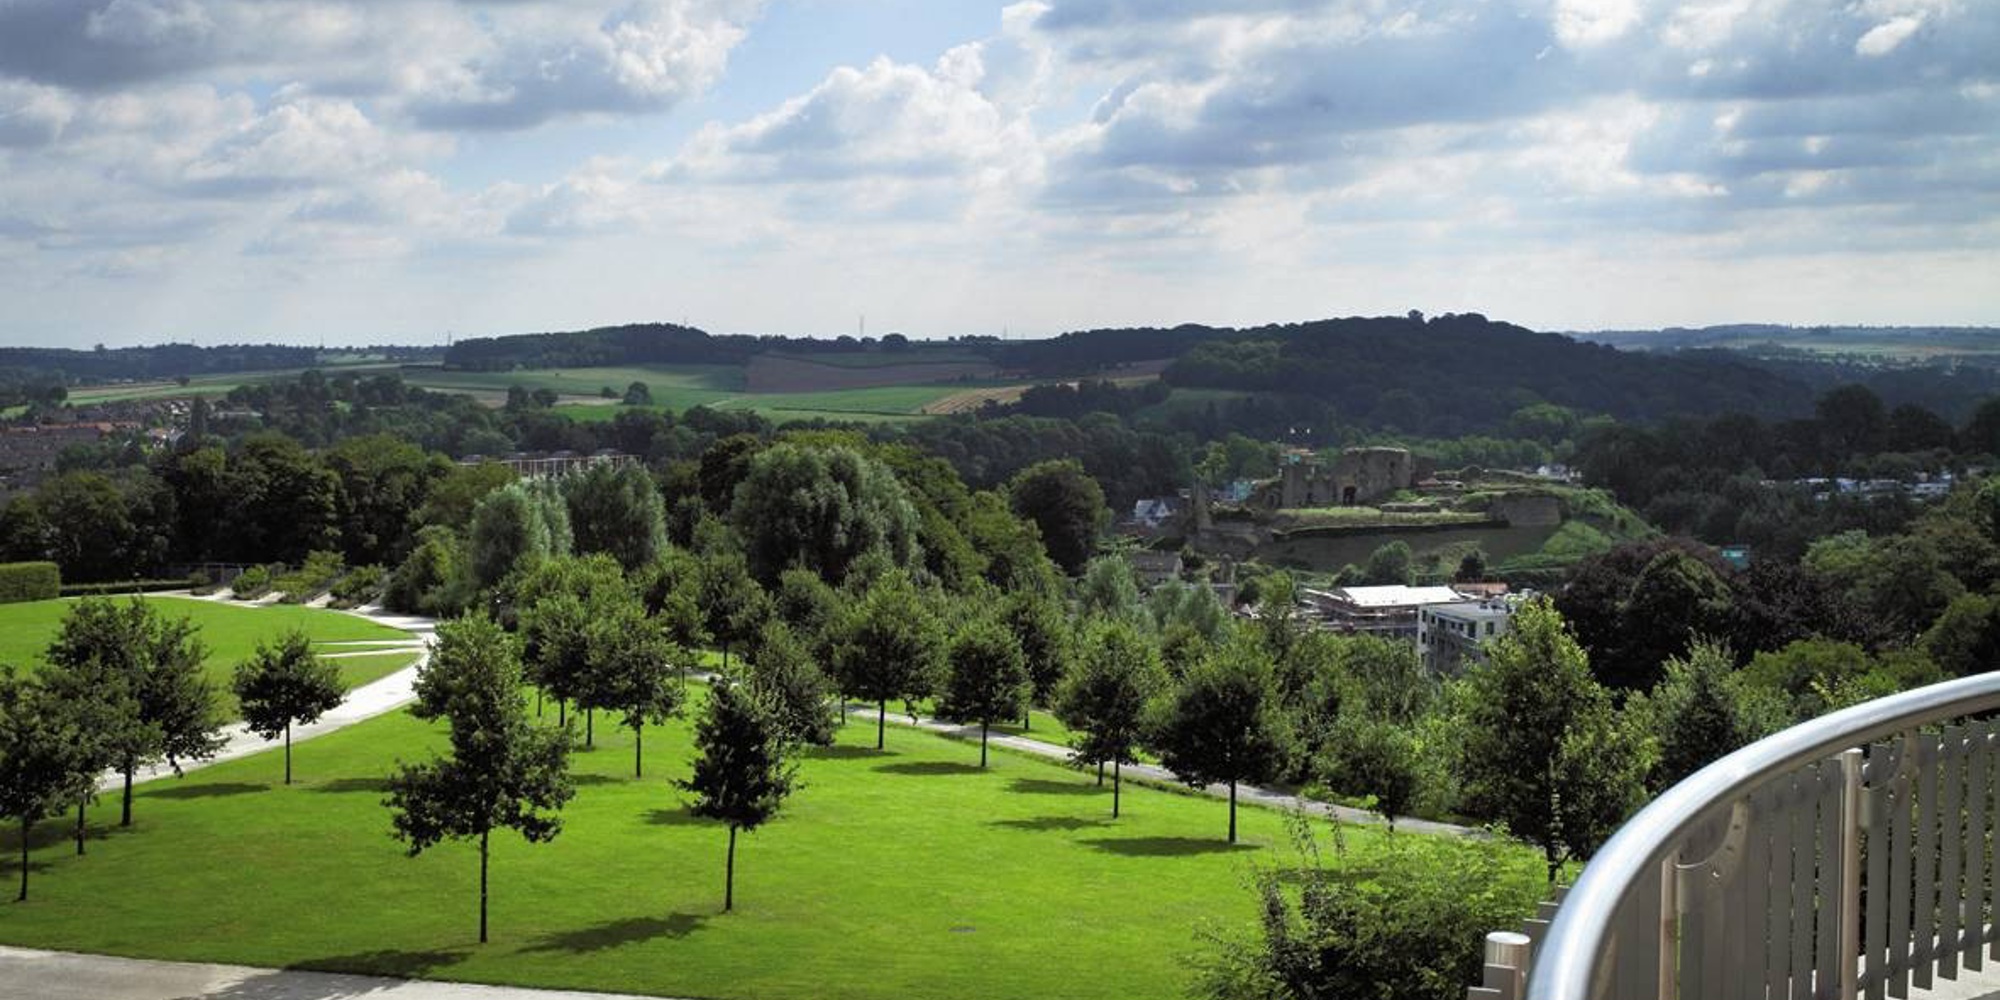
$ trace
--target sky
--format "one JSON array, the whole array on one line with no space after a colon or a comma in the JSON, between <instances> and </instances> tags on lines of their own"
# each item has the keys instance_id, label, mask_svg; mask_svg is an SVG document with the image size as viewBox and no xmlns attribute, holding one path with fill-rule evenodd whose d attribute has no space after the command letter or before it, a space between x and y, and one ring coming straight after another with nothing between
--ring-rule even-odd
<instances>
[{"instance_id":1,"label":"sky","mask_svg":"<svg viewBox=\"0 0 2000 1000\"><path fill-rule=\"evenodd\" d=\"M2000 3L1992 0L598 0L0 0L0 344L80 347L164 342L408 343L629 322L684 322L713 332L1037 336L1104 326L1293 322L1340 315L1477 312L1536 328L1570 330L1741 322L2000 325Z\"/></svg>"}]
</instances>

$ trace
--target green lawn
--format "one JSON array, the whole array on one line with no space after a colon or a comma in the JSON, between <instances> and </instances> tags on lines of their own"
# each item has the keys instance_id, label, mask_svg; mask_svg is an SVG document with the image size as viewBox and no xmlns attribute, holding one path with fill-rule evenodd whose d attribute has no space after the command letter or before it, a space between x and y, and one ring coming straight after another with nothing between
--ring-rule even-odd
<instances>
[{"instance_id":1,"label":"green lawn","mask_svg":"<svg viewBox=\"0 0 2000 1000\"><path fill-rule=\"evenodd\" d=\"M365 685L411 665L418 654L398 651L354 656L338 656L328 660L338 668L349 690Z\"/></svg>"},{"instance_id":2,"label":"green lawn","mask_svg":"<svg viewBox=\"0 0 2000 1000\"><path fill-rule=\"evenodd\" d=\"M269 642L289 629L300 628L317 643L363 640L395 640L412 638L406 633L340 612L285 605L256 606L170 597L149 597L164 614L187 617L199 628L198 636L209 649L204 669L217 688L227 715L234 717L235 704L227 689L235 664L251 656L259 642ZM0 662L32 669L42 664L45 650L58 631L71 600L52 600L0 605ZM381 677L407 663L411 654L401 653L375 657L337 660L352 686ZM342 651L340 647L319 646L322 652ZM348 647L345 651L364 651L366 647ZM402 658L393 665L387 656Z\"/></svg>"},{"instance_id":3,"label":"green lawn","mask_svg":"<svg viewBox=\"0 0 2000 1000\"><path fill-rule=\"evenodd\" d=\"M1109 796L1083 774L1003 752L981 773L975 747L902 728L890 731L888 752L873 751L873 720L848 726L837 747L812 753L783 816L739 844L736 913L720 913L725 830L688 816L669 780L688 773L688 727L680 723L648 731L646 779L632 779L632 737L598 719L599 748L574 759L580 786L556 841L530 846L511 834L494 838L492 944L476 946L476 848L450 843L412 860L390 836L381 778L395 759L420 759L441 742L437 729L398 712L297 746L298 786L279 787L279 760L267 753L140 789L133 832L102 828L88 858L72 857L59 819L36 828L30 903L0 906L0 942L58 949L712 998L1171 997L1182 991L1197 926L1208 920L1246 929L1256 910L1243 882L1250 866L1290 860L1280 814L1245 808L1242 846L1224 845L1225 805L1205 798L1128 787L1123 820L1109 820ZM1358 865L1380 858L1386 834L1351 828L1345 838ZM19 841L0 831L0 858L10 858ZM1533 855L1504 847L1531 871ZM16 871L0 860L0 885Z\"/></svg>"}]
</instances>

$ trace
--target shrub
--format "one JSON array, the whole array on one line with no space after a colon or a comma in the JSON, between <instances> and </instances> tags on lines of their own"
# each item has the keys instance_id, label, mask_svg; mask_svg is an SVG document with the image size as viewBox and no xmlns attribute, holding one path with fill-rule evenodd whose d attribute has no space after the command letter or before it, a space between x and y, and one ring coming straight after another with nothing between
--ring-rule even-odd
<instances>
[{"instance_id":1,"label":"shrub","mask_svg":"<svg viewBox=\"0 0 2000 1000\"><path fill-rule=\"evenodd\" d=\"M1267 869L1256 872L1253 885L1260 898L1261 925L1255 937L1231 938L1205 934L1216 950L1197 957L1193 995L1210 1000L1275 1000L1279 998L1368 997L1378 1000L1457 1000L1480 976L1484 936L1488 931L1515 926L1533 911L1546 884L1533 856L1491 842L1399 835L1387 837L1379 858L1351 858L1337 825L1333 837L1334 865L1326 864L1303 813L1292 816L1293 839L1300 861L1296 869Z\"/></svg>"},{"instance_id":2,"label":"shrub","mask_svg":"<svg viewBox=\"0 0 2000 1000\"><path fill-rule=\"evenodd\" d=\"M234 595L241 599L254 599L269 590L271 586L272 576L270 569L263 566L251 566L236 576L231 584Z\"/></svg>"},{"instance_id":3,"label":"shrub","mask_svg":"<svg viewBox=\"0 0 2000 1000\"><path fill-rule=\"evenodd\" d=\"M22 562L16 563L0 564L0 604L49 599L59 596L61 584L59 567L53 562Z\"/></svg>"},{"instance_id":4,"label":"shrub","mask_svg":"<svg viewBox=\"0 0 2000 1000\"><path fill-rule=\"evenodd\" d=\"M332 584L331 591L334 601L344 607L363 605L380 598L387 581L387 573L381 565L364 565L351 570Z\"/></svg>"},{"instance_id":5,"label":"shrub","mask_svg":"<svg viewBox=\"0 0 2000 1000\"><path fill-rule=\"evenodd\" d=\"M188 578L153 578L85 584L65 585L60 589L60 595L65 597L125 594L136 594L150 591L173 590L190 586Z\"/></svg>"},{"instance_id":6,"label":"shrub","mask_svg":"<svg viewBox=\"0 0 2000 1000\"><path fill-rule=\"evenodd\" d=\"M210 575L204 571L196 570L189 575L188 586L191 591L196 594L208 594L214 589L214 582Z\"/></svg>"}]
</instances>

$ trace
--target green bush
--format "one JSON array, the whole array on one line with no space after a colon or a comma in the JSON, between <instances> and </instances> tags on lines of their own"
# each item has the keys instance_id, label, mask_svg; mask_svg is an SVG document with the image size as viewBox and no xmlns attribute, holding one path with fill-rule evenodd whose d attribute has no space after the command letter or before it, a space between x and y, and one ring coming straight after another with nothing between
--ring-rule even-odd
<instances>
[{"instance_id":1,"label":"green bush","mask_svg":"<svg viewBox=\"0 0 2000 1000\"><path fill-rule=\"evenodd\" d=\"M59 567L53 562L23 562L0 564L0 604L49 599L59 596L61 585Z\"/></svg>"},{"instance_id":2,"label":"green bush","mask_svg":"<svg viewBox=\"0 0 2000 1000\"><path fill-rule=\"evenodd\" d=\"M252 566L240 573L231 583L232 591L239 599L254 599L270 589L272 582L272 575L269 568L262 566Z\"/></svg>"},{"instance_id":3,"label":"green bush","mask_svg":"<svg viewBox=\"0 0 2000 1000\"><path fill-rule=\"evenodd\" d=\"M1533 912L1546 887L1539 866L1516 851L1510 858L1496 842L1402 835L1389 837L1381 857L1351 857L1335 827L1332 864L1328 864L1301 813L1292 821L1299 865L1258 871L1253 878L1262 916L1259 934L1245 937L1208 936L1216 950L1197 957L1192 994L1205 1000L1276 1000L1280 998L1367 997L1377 1000L1457 1000L1480 976L1484 936L1489 931L1514 927Z\"/></svg>"},{"instance_id":4,"label":"green bush","mask_svg":"<svg viewBox=\"0 0 2000 1000\"><path fill-rule=\"evenodd\" d=\"M332 584L331 591L334 600L344 608L366 604L379 598L387 582L387 574L384 568L378 565L364 565L351 570Z\"/></svg>"}]
</instances>

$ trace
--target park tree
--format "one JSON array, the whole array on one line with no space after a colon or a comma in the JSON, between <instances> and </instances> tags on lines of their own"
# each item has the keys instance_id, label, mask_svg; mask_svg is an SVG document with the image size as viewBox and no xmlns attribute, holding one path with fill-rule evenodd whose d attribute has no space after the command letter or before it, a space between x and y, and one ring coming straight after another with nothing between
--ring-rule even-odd
<instances>
[{"instance_id":1,"label":"park tree","mask_svg":"<svg viewBox=\"0 0 2000 1000\"><path fill-rule=\"evenodd\" d=\"M285 785L292 782L292 729L295 724L309 724L340 705L348 691L336 665L314 654L309 637L295 629L283 635L273 647L260 643L252 657L236 666L232 686L247 728L268 740L282 736L285 742Z\"/></svg>"},{"instance_id":2,"label":"park tree","mask_svg":"<svg viewBox=\"0 0 2000 1000\"><path fill-rule=\"evenodd\" d=\"M139 768L164 760L179 775L182 762L208 759L222 747L214 691L201 670L207 649L195 638L195 627L184 617L172 620L156 613L150 604L137 599L122 603L103 598L86 598L71 606L45 658L62 677L54 682L70 697L100 697L110 702L104 718L117 721L103 736L111 766L122 775L121 826L131 826L133 780Z\"/></svg>"},{"instance_id":3,"label":"park tree","mask_svg":"<svg viewBox=\"0 0 2000 1000\"><path fill-rule=\"evenodd\" d=\"M1134 569L1124 556L1112 554L1091 559L1085 567L1076 590L1078 609L1083 615L1103 617L1137 623L1143 618L1145 610Z\"/></svg>"},{"instance_id":4,"label":"park tree","mask_svg":"<svg viewBox=\"0 0 2000 1000\"><path fill-rule=\"evenodd\" d=\"M341 484L336 507L344 556L351 565L390 564L403 559L413 546L414 523L411 515L427 501L431 488L453 468L449 460L392 434L371 434L344 439L325 451L324 462Z\"/></svg>"},{"instance_id":5,"label":"park tree","mask_svg":"<svg viewBox=\"0 0 2000 1000\"><path fill-rule=\"evenodd\" d=\"M454 465L432 484L422 504L411 513L414 525L419 527L440 526L459 532L468 531L476 505L493 491L517 480L518 476L510 466L497 461L489 460L467 465Z\"/></svg>"},{"instance_id":6,"label":"park tree","mask_svg":"<svg viewBox=\"0 0 2000 1000\"><path fill-rule=\"evenodd\" d=\"M1136 763L1138 746L1143 740L1147 708L1154 697L1167 686L1167 676L1153 645L1127 623L1098 622L1085 635L1076 669L1064 680L1057 696L1057 713L1067 725L1085 734L1073 746L1072 761L1101 768L1106 763L1112 764L1113 818L1120 817L1123 763Z\"/></svg>"},{"instance_id":7,"label":"park tree","mask_svg":"<svg viewBox=\"0 0 2000 1000\"><path fill-rule=\"evenodd\" d=\"M572 546L572 535L567 506L554 485L546 480L512 482L487 494L474 506L469 536L470 561L474 580L480 588L492 587L518 569L528 569L542 560L567 554Z\"/></svg>"},{"instance_id":8,"label":"park tree","mask_svg":"<svg viewBox=\"0 0 2000 1000\"><path fill-rule=\"evenodd\" d=\"M19 823L20 883L17 902L28 899L30 834L34 823L65 811L70 802L80 800L94 784L97 773L84 750L89 736L77 727L77 716L67 711L56 694L33 679L17 676L11 667L0 667L0 818Z\"/></svg>"},{"instance_id":9,"label":"park tree","mask_svg":"<svg viewBox=\"0 0 2000 1000\"><path fill-rule=\"evenodd\" d=\"M1546 598L1523 604L1514 615L1511 632L1488 643L1488 659L1473 666L1466 676L1463 775L1469 809L1479 817L1505 823L1510 832L1541 847L1551 881L1565 859L1587 857L1638 802L1649 761L1646 743L1619 720L1607 690L1592 677L1587 657Z\"/></svg>"},{"instance_id":10,"label":"park tree","mask_svg":"<svg viewBox=\"0 0 2000 1000\"><path fill-rule=\"evenodd\" d=\"M1212 588L1204 583L1190 583L1178 580L1169 580L1156 587L1147 597L1146 604L1149 615L1156 629L1162 633L1176 626L1184 626L1211 640L1220 638L1230 618Z\"/></svg>"},{"instance_id":11,"label":"park tree","mask_svg":"<svg viewBox=\"0 0 2000 1000\"><path fill-rule=\"evenodd\" d=\"M849 446L818 446L787 440L764 450L753 457L728 509L730 522L743 541L748 568L761 583L775 584L783 570L799 564L835 584L843 582L853 562L867 551L882 551L898 566L911 565L919 523L911 500L890 469Z\"/></svg>"},{"instance_id":12,"label":"park tree","mask_svg":"<svg viewBox=\"0 0 2000 1000\"><path fill-rule=\"evenodd\" d=\"M637 599L616 603L594 617L588 626L586 636L590 699L588 704L621 714L624 725L635 733L635 778L643 776L643 727L648 723L660 724L679 714L684 697L682 685L675 682L683 664L693 655L675 644L655 622L645 617Z\"/></svg>"},{"instance_id":13,"label":"park tree","mask_svg":"<svg viewBox=\"0 0 2000 1000\"><path fill-rule=\"evenodd\" d=\"M421 528L415 536L415 547L390 575L384 589L383 604L393 610L433 617L446 617L462 612L472 599L473 584L464 543L453 529L440 525Z\"/></svg>"},{"instance_id":14,"label":"park tree","mask_svg":"<svg viewBox=\"0 0 2000 1000\"><path fill-rule=\"evenodd\" d=\"M1147 741L1166 767L1191 788L1226 782L1229 794L1229 843L1236 842L1236 812L1238 784L1270 781L1280 775L1288 765L1293 741L1270 660L1257 643L1239 636L1208 660L1195 667L1150 713Z\"/></svg>"},{"instance_id":15,"label":"park tree","mask_svg":"<svg viewBox=\"0 0 2000 1000\"><path fill-rule=\"evenodd\" d=\"M1067 574L1080 573L1096 547L1098 534L1109 518L1102 489L1075 459L1045 461L1023 469L1010 480L1007 487L1009 503L1016 515L1036 526L1049 557Z\"/></svg>"},{"instance_id":16,"label":"park tree","mask_svg":"<svg viewBox=\"0 0 2000 1000\"><path fill-rule=\"evenodd\" d=\"M647 469L637 463L613 464L603 462L562 480L561 490L567 506L574 548L578 553L608 553L629 573L654 561L667 547L664 503Z\"/></svg>"},{"instance_id":17,"label":"park tree","mask_svg":"<svg viewBox=\"0 0 2000 1000\"><path fill-rule=\"evenodd\" d=\"M947 673L939 706L941 716L957 723L979 722L981 736L981 768L988 766L988 733L992 723L1025 712L1031 681L1019 643L1006 626L986 618L974 618L963 626L951 640L946 653Z\"/></svg>"},{"instance_id":18,"label":"park tree","mask_svg":"<svg viewBox=\"0 0 2000 1000\"><path fill-rule=\"evenodd\" d=\"M1954 598L1923 635L1920 646L1948 677L1960 677L2000 668L2000 600L1980 594L1967 593Z\"/></svg>"},{"instance_id":19,"label":"park tree","mask_svg":"<svg viewBox=\"0 0 2000 1000\"><path fill-rule=\"evenodd\" d=\"M1343 794L1373 798L1374 808L1393 830L1397 816L1407 814L1419 791L1422 771L1418 742L1409 727L1351 708L1337 717L1316 767L1328 787Z\"/></svg>"},{"instance_id":20,"label":"park tree","mask_svg":"<svg viewBox=\"0 0 2000 1000\"><path fill-rule=\"evenodd\" d=\"M835 649L835 673L843 692L878 704L877 750L884 747L887 702L895 698L914 700L931 694L942 667L943 645L942 630L931 608L905 574L894 570L850 607L839 627L839 639Z\"/></svg>"},{"instance_id":21,"label":"park tree","mask_svg":"<svg viewBox=\"0 0 2000 1000\"><path fill-rule=\"evenodd\" d=\"M707 710L696 727L695 742L697 753L691 777L676 784L697 797L690 807L695 815L724 822L729 832L725 880L725 913L733 908L734 863L738 831L751 832L774 817L796 784L796 765L788 761L789 747L782 724L767 701L747 686L725 677L710 687Z\"/></svg>"},{"instance_id":22,"label":"park tree","mask_svg":"<svg viewBox=\"0 0 2000 1000\"><path fill-rule=\"evenodd\" d=\"M1020 591L1008 593L1002 598L998 613L999 619L1012 633L1021 650L1030 680L1029 703L1022 711L1023 729L1029 728L1033 705L1051 705L1073 662L1071 633L1061 605L1052 598L1036 592Z\"/></svg>"},{"instance_id":23,"label":"park tree","mask_svg":"<svg viewBox=\"0 0 2000 1000\"><path fill-rule=\"evenodd\" d=\"M560 833L560 810L575 792L567 770L571 736L566 726L552 729L533 726L520 693L521 666L512 638L486 616L473 616L440 624L435 653L418 672L412 714L427 721L442 718L449 722L451 754L422 763L400 765L390 780L386 805L392 812L393 835L406 843L412 858L446 839L476 839L479 846L479 941L488 941L488 884L490 836L494 830L514 829L531 843L547 842Z\"/></svg>"},{"instance_id":24,"label":"park tree","mask_svg":"<svg viewBox=\"0 0 2000 1000\"><path fill-rule=\"evenodd\" d=\"M525 675L543 695L558 702L558 725L567 725L567 709L585 690L589 665L589 630L594 612L584 599L573 593L554 593L541 598L521 611L520 619Z\"/></svg>"},{"instance_id":25,"label":"park tree","mask_svg":"<svg viewBox=\"0 0 2000 1000\"><path fill-rule=\"evenodd\" d=\"M1739 686L1733 683L1734 655L1726 645L1699 638L1685 655L1667 660L1664 676L1645 700L1659 754L1652 783L1655 789L1667 788L1713 761L1761 737L1760 726L1745 707Z\"/></svg>"},{"instance_id":26,"label":"park tree","mask_svg":"<svg viewBox=\"0 0 2000 1000\"><path fill-rule=\"evenodd\" d=\"M750 572L744 557L732 551L717 551L704 554L696 565L694 598L701 615L702 627L711 639L721 647L724 668L728 667L732 648L749 641L758 633L772 612L771 599Z\"/></svg>"},{"instance_id":27,"label":"park tree","mask_svg":"<svg viewBox=\"0 0 2000 1000\"><path fill-rule=\"evenodd\" d=\"M834 742L836 721L833 685L813 654L786 622L775 620L765 624L752 657L749 678L752 688L767 700L788 740L802 745L829 746Z\"/></svg>"},{"instance_id":28,"label":"park tree","mask_svg":"<svg viewBox=\"0 0 2000 1000\"><path fill-rule=\"evenodd\" d=\"M985 559L985 576L988 582L1006 593L1024 592L1051 595L1059 592L1060 573L1043 546L1037 526L1013 513L1003 495L990 491L982 491L971 495L961 529L976 552Z\"/></svg>"},{"instance_id":29,"label":"park tree","mask_svg":"<svg viewBox=\"0 0 2000 1000\"><path fill-rule=\"evenodd\" d=\"M1598 678L1614 688L1645 689L1657 681L1666 658L1684 654L1697 636L1715 634L1726 627L1733 599L1727 583L1704 562L1679 549L1668 549L1655 556L1638 575L1622 607L1624 640L1609 650L1597 665Z\"/></svg>"},{"instance_id":30,"label":"park tree","mask_svg":"<svg viewBox=\"0 0 2000 1000\"><path fill-rule=\"evenodd\" d=\"M803 568L792 568L781 574L776 587L771 593L774 616L797 636L814 636L824 631L837 615L841 598L838 592L816 574Z\"/></svg>"}]
</instances>

